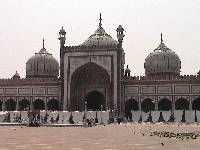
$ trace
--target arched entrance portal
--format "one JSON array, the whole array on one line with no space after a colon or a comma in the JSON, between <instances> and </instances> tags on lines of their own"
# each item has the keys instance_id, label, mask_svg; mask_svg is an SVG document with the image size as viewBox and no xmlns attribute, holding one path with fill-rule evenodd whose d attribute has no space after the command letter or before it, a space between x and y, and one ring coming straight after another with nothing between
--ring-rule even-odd
<instances>
[{"instance_id":1,"label":"arched entrance portal","mask_svg":"<svg viewBox=\"0 0 200 150\"><path fill-rule=\"evenodd\" d=\"M189 110L189 101L185 100L187 99L181 98L177 100L175 104L175 109L178 110Z\"/></svg>"},{"instance_id":2,"label":"arched entrance portal","mask_svg":"<svg viewBox=\"0 0 200 150\"><path fill-rule=\"evenodd\" d=\"M12 99L10 99L5 102L6 110L8 111L12 111L16 110L16 102Z\"/></svg>"},{"instance_id":3,"label":"arched entrance portal","mask_svg":"<svg viewBox=\"0 0 200 150\"><path fill-rule=\"evenodd\" d=\"M163 99L161 99L158 104L158 110L161 111L168 111L172 109L172 104L170 100L165 98Z\"/></svg>"},{"instance_id":4,"label":"arched entrance portal","mask_svg":"<svg viewBox=\"0 0 200 150\"><path fill-rule=\"evenodd\" d=\"M56 111L54 110L59 110L59 104L58 100L53 99L49 101L48 101L47 105L47 109L49 110Z\"/></svg>"},{"instance_id":5,"label":"arched entrance portal","mask_svg":"<svg viewBox=\"0 0 200 150\"><path fill-rule=\"evenodd\" d=\"M195 110L200 110L200 98L198 98L194 100L192 104L192 109Z\"/></svg>"},{"instance_id":6,"label":"arched entrance portal","mask_svg":"<svg viewBox=\"0 0 200 150\"><path fill-rule=\"evenodd\" d=\"M110 89L111 91L110 84L110 77L107 71L102 67L92 62L90 62L80 67L73 73L71 77L70 92L70 100L69 109L72 110L78 110L80 111L84 110L84 106L85 98L89 99L93 99L93 96L96 100L95 102L88 100L88 107L92 108L93 109L99 109L99 104L103 104L104 108L111 106L111 100L109 101L106 99L107 97L103 97L100 92L99 94L96 89L101 88L102 90L106 92L102 94L105 95L105 93L108 93L108 96L109 98L111 94ZM87 88L93 89L97 92L90 93L89 95L86 95L87 92L86 91ZM97 100L98 105L92 103L96 103ZM106 106L107 103L110 106ZM109 88L109 92L108 90Z\"/></svg>"},{"instance_id":7,"label":"arched entrance portal","mask_svg":"<svg viewBox=\"0 0 200 150\"><path fill-rule=\"evenodd\" d=\"M28 100L24 99L20 101L19 102L19 109L20 111L28 109L26 108L30 106L30 102Z\"/></svg>"},{"instance_id":8,"label":"arched entrance portal","mask_svg":"<svg viewBox=\"0 0 200 150\"><path fill-rule=\"evenodd\" d=\"M40 99L38 99L34 101L34 109L37 110L45 110L45 105L43 101Z\"/></svg>"},{"instance_id":9,"label":"arched entrance portal","mask_svg":"<svg viewBox=\"0 0 200 150\"><path fill-rule=\"evenodd\" d=\"M143 100L142 105L141 103L141 107L142 111L147 112L156 110L155 109L155 104L153 100L148 98L148 99Z\"/></svg>"},{"instance_id":10,"label":"arched entrance portal","mask_svg":"<svg viewBox=\"0 0 200 150\"><path fill-rule=\"evenodd\" d=\"M85 99L86 99L87 105L87 109L89 110L93 110L93 111L97 110L101 110L101 106L102 104L104 110L105 108L105 102L104 97L100 92L96 91L93 91L89 93L88 94Z\"/></svg>"},{"instance_id":11,"label":"arched entrance portal","mask_svg":"<svg viewBox=\"0 0 200 150\"><path fill-rule=\"evenodd\" d=\"M134 111L138 111L139 110L138 103L136 100L131 98L132 99L128 99L125 103L125 115L128 120L132 120L132 115L131 111L133 110Z\"/></svg>"}]
</instances>

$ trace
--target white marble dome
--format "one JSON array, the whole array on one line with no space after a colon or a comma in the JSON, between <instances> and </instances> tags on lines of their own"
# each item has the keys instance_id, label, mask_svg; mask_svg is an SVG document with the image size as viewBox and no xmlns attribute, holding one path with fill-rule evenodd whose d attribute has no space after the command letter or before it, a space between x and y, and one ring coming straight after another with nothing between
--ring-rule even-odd
<instances>
[{"instance_id":1,"label":"white marble dome","mask_svg":"<svg viewBox=\"0 0 200 150\"><path fill-rule=\"evenodd\" d=\"M26 64L26 77L29 78L38 78L36 77L43 78L54 77L58 77L59 73L59 64L57 60L51 55L53 54L48 53L44 46L43 47L40 51L30 58L28 60Z\"/></svg>"},{"instance_id":2,"label":"white marble dome","mask_svg":"<svg viewBox=\"0 0 200 150\"><path fill-rule=\"evenodd\" d=\"M161 38L161 42L159 46L151 53L146 57L144 65L145 70L145 74L148 75L180 75L181 63L181 62L178 56L175 52L170 49L166 47Z\"/></svg>"},{"instance_id":3,"label":"white marble dome","mask_svg":"<svg viewBox=\"0 0 200 150\"><path fill-rule=\"evenodd\" d=\"M118 42L111 37L111 36L106 33L104 29L100 26L99 27L95 32L94 34L93 34L86 40L80 45L83 46L108 46L113 45L117 46Z\"/></svg>"}]
</instances>

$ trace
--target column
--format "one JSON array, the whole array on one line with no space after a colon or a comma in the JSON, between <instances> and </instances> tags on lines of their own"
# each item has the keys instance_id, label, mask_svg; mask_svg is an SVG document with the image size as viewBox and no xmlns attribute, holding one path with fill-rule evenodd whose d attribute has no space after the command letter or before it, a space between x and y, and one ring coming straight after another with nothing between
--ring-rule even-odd
<instances>
[{"instance_id":1,"label":"column","mask_svg":"<svg viewBox=\"0 0 200 150\"><path fill-rule=\"evenodd\" d=\"M176 97L172 96L172 111L175 111L175 98Z\"/></svg>"},{"instance_id":2,"label":"column","mask_svg":"<svg viewBox=\"0 0 200 150\"><path fill-rule=\"evenodd\" d=\"M44 101L45 105L45 111L47 111L47 99L46 97Z\"/></svg>"},{"instance_id":3,"label":"column","mask_svg":"<svg viewBox=\"0 0 200 150\"><path fill-rule=\"evenodd\" d=\"M30 100L30 110L34 110L34 102L32 97Z\"/></svg>"},{"instance_id":4,"label":"column","mask_svg":"<svg viewBox=\"0 0 200 150\"><path fill-rule=\"evenodd\" d=\"M156 96L155 105L155 111L158 111L158 100Z\"/></svg>"},{"instance_id":5,"label":"column","mask_svg":"<svg viewBox=\"0 0 200 150\"><path fill-rule=\"evenodd\" d=\"M2 107L2 111L6 111L5 100L4 98L3 100Z\"/></svg>"},{"instance_id":6,"label":"column","mask_svg":"<svg viewBox=\"0 0 200 150\"><path fill-rule=\"evenodd\" d=\"M139 93L138 99L139 111L141 111L142 110L141 105L141 97Z\"/></svg>"},{"instance_id":7,"label":"column","mask_svg":"<svg viewBox=\"0 0 200 150\"><path fill-rule=\"evenodd\" d=\"M190 95L189 98L189 110L192 111L192 100Z\"/></svg>"},{"instance_id":8,"label":"column","mask_svg":"<svg viewBox=\"0 0 200 150\"><path fill-rule=\"evenodd\" d=\"M16 110L19 111L19 98L16 98Z\"/></svg>"}]
</instances>

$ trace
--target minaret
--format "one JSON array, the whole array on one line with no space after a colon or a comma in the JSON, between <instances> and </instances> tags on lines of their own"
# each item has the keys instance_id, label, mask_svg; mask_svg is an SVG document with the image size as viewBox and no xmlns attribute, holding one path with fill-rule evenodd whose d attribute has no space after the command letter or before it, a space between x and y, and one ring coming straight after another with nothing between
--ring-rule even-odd
<instances>
[{"instance_id":1,"label":"minaret","mask_svg":"<svg viewBox=\"0 0 200 150\"><path fill-rule=\"evenodd\" d=\"M64 53L65 45L64 47L65 43L66 37L65 38L66 32L63 28L63 26L59 33L60 37L58 38L60 41L60 73L61 89L61 104L60 106L62 107L63 106L64 94ZM61 108L61 110L64 109L62 108Z\"/></svg>"},{"instance_id":2,"label":"minaret","mask_svg":"<svg viewBox=\"0 0 200 150\"><path fill-rule=\"evenodd\" d=\"M63 58L64 52L63 54L64 48L66 46L64 46L66 38L65 36L66 34L65 30L63 28L63 26L59 33L60 37L58 38L60 41L60 77L62 81L63 79L64 71L63 73L64 69L64 65L63 67L64 63L63 60L64 62Z\"/></svg>"},{"instance_id":3,"label":"minaret","mask_svg":"<svg viewBox=\"0 0 200 150\"><path fill-rule=\"evenodd\" d=\"M124 65L125 61L124 56L125 56L124 51L122 47L123 38L125 35L123 34L124 30L122 26L120 24L116 30L117 32L118 45L117 46L117 61L118 59L117 66L117 73L118 73L117 77L117 81L118 85L117 88L118 96L117 107L120 113L119 115L123 115L122 113L124 112L125 108L123 100L123 92L121 91L125 91L123 89L123 85L121 81L123 81L124 77Z\"/></svg>"},{"instance_id":4,"label":"minaret","mask_svg":"<svg viewBox=\"0 0 200 150\"><path fill-rule=\"evenodd\" d=\"M125 71L125 76L131 77L130 76L130 74L131 72L127 64L127 67Z\"/></svg>"},{"instance_id":5,"label":"minaret","mask_svg":"<svg viewBox=\"0 0 200 150\"><path fill-rule=\"evenodd\" d=\"M126 35L123 34L124 30L123 28L120 24L116 30L117 32L117 38L119 43L118 46L120 48L122 48L123 37Z\"/></svg>"},{"instance_id":6,"label":"minaret","mask_svg":"<svg viewBox=\"0 0 200 150\"><path fill-rule=\"evenodd\" d=\"M66 38L65 39L66 32L63 28L63 26L59 33L60 37L58 38L60 41L60 46L63 47L64 47L65 42Z\"/></svg>"}]
</instances>

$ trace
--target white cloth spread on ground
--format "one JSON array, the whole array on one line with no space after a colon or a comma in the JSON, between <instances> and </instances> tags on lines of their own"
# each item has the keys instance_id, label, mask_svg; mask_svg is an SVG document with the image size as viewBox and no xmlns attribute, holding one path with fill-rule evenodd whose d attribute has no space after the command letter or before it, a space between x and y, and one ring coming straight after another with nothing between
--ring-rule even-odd
<instances>
[{"instance_id":1,"label":"white cloth spread on ground","mask_svg":"<svg viewBox=\"0 0 200 150\"><path fill-rule=\"evenodd\" d=\"M196 111L197 118L197 122L200 122L200 111Z\"/></svg>"},{"instance_id":2,"label":"white cloth spread on ground","mask_svg":"<svg viewBox=\"0 0 200 150\"><path fill-rule=\"evenodd\" d=\"M190 122L195 122L195 111L185 111L185 116L186 122L192 123Z\"/></svg>"},{"instance_id":3,"label":"white cloth spread on ground","mask_svg":"<svg viewBox=\"0 0 200 150\"><path fill-rule=\"evenodd\" d=\"M166 122L170 119L171 113L171 111L162 111L162 113L163 117Z\"/></svg>"},{"instance_id":4,"label":"white cloth spread on ground","mask_svg":"<svg viewBox=\"0 0 200 150\"><path fill-rule=\"evenodd\" d=\"M74 111L73 113L72 111L73 120L75 123L75 124L79 123L83 121L83 117L85 113L85 112Z\"/></svg>"},{"instance_id":5,"label":"white cloth spread on ground","mask_svg":"<svg viewBox=\"0 0 200 150\"><path fill-rule=\"evenodd\" d=\"M157 122L159 118L160 114L160 111L153 111L151 112L152 120L153 122Z\"/></svg>"},{"instance_id":6,"label":"white cloth spread on ground","mask_svg":"<svg viewBox=\"0 0 200 150\"><path fill-rule=\"evenodd\" d=\"M107 123L109 119L109 111L102 111L102 113L103 123ZM99 123L101 120L101 111L99 111L98 114L99 114L98 117Z\"/></svg>"},{"instance_id":7,"label":"white cloth spread on ground","mask_svg":"<svg viewBox=\"0 0 200 150\"><path fill-rule=\"evenodd\" d=\"M145 113L145 112L142 111L142 120L143 122L147 121L147 120L149 116L149 114L150 112Z\"/></svg>"},{"instance_id":8,"label":"white cloth spread on ground","mask_svg":"<svg viewBox=\"0 0 200 150\"><path fill-rule=\"evenodd\" d=\"M138 122L140 118L141 114L141 111L131 111L132 115L132 118L133 122Z\"/></svg>"},{"instance_id":9,"label":"white cloth spread on ground","mask_svg":"<svg viewBox=\"0 0 200 150\"><path fill-rule=\"evenodd\" d=\"M175 122L181 122L183 113L183 110L175 110L174 112Z\"/></svg>"},{"instance_id":10,"label":"white cloth spread on ground","mask_svg":"<svg viewBox=\"0 0 200 150\"><path fill-rule=\"evenodd\" d=\"M0 112L0 122L3 122L5 118L8 114L8 112Z\"/></svg>"}]
</instances>

